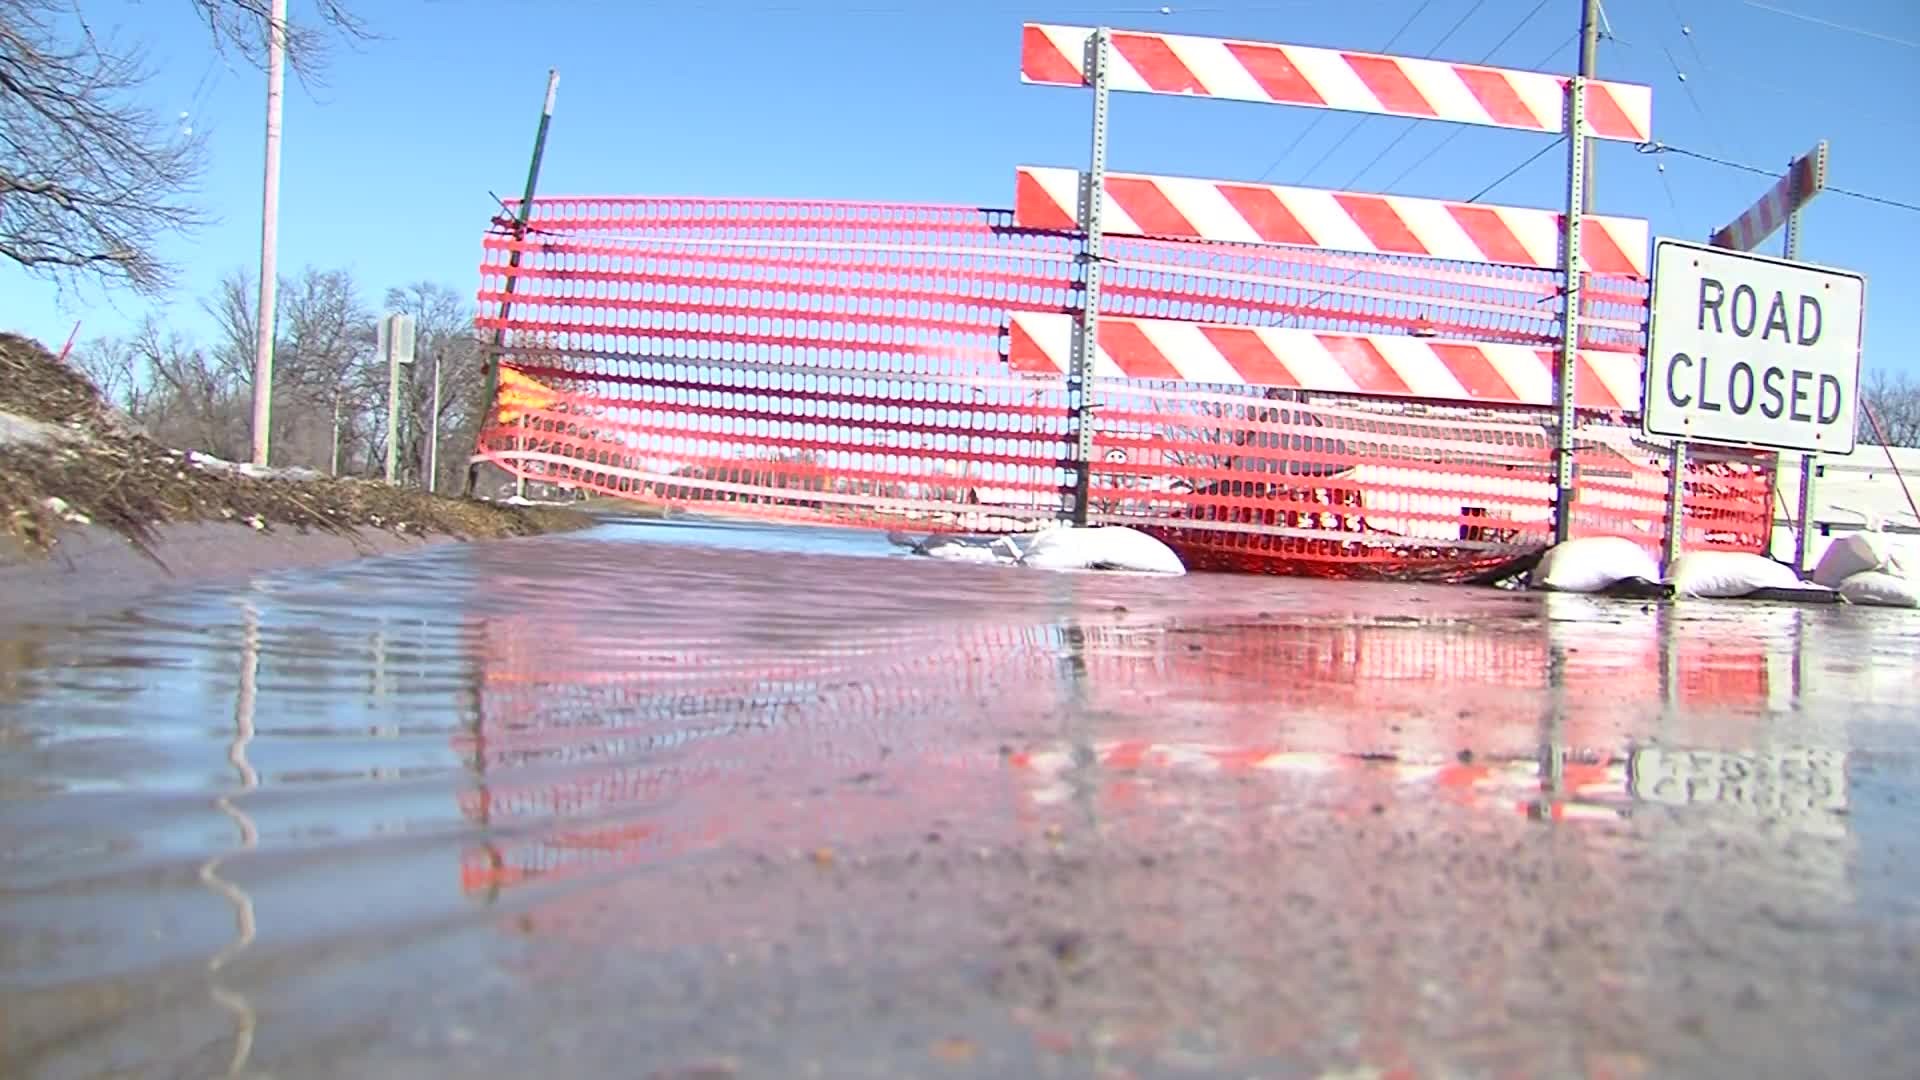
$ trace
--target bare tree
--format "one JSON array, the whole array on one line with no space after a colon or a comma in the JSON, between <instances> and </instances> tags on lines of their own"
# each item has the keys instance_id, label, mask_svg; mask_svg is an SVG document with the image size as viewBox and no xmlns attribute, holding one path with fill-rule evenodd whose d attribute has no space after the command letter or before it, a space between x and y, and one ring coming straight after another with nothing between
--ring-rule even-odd
<instances>
[{"instance_id":1,"label":"bare tree","mask_svg":"<svg viewBox=\"0 0 1920 1080\"><path fill-rule=\"evenodd\" d=\"M251 275L246 269L236 269L221 277L212 296L201 298L200 307L215 321L216 335L209 345L210 351L227 367L246 380L250 391L257 324L256 313L257 295ZM287 294L276 292L276 325L283 325Z\"/></svg>"},{"instance_id":2,"label":"bare tree","mask_svg":"<svg viewBox=\"0 0 1920 1080\"><path fill-rule=\"evenodd\" d=\"M204 218L185 200L203 164L202 143L169 128L132 96L150 78L137 51L99 40L76 14L77 29L61 26L68 5L52 0L0 0L0 254L33 274L66 283L92 277L118 279L147 295L165 287L170 273L153 252L157 241L165 233L196 227Z\"/></svg>"},{"instance_id":3,"label":"bare tree","mask_svg":"<svg viewBox=\"0 0 1920 1080\"><path fill-rule=\"evenodd\" d=\"M387 373L375 350L376 319L348 270L307 268L278 288L275 441L285 449L284 463L325 470L337 460L340 472L376 475L385 470ZM251 275L242 268L229 273L201 303L217 329L202 342L168 330L153 316L128 339L98 338L75 350L72 361L108 398L164 444L236 460L249 446L255 290ZM482 342L472 327L470 304L455 290L427 280L388 291L387 308L414 313L420 330L415 363L402 385L401 461L411 483L424 479L431 404L432 361L438 356L442 370L440 490L456 491L487 406Z\"/></svg>"},{"instance_id":4,"label":"bare tree","mask_svg":"<svg viewBox=\"0 0 1920 1080\"><path fill-rule=\"evenodd\" d=\"M98 38L73 0L0 0L0 254L32 274L67 284L98 280L122 283L147 296L167 287L173 271L155 252L161 238L202 226L208 219L192 200L205 163L204 142L166 123L138 99L151 76L138 49ZM321 67L329 38L371 36L344 0L306 0L310 18L287 18L288 57L303 78L311 78ZM186 0L202 16L218 47L237 46L251 58L264 55L270 0Z\"/></svg>"},{"instance_id":5,"label":"bare tree","mask_svg":"<svg viewBox=\"0 0 1920 1080\"><path fill-rule=\"evenodd\" d=\"M350 462L384 421L385 374L372 371L373 318L348 270L305 268L297 279L281 279L276 294L275 444L284 449L286 462L326 470L338 462ZM217 364L251 395L257 292L249 271L237 268L223 277L214 295L201 301L219 329L208 351Z\"/></svg>"},{"instance_id":6,"label":"bare tree","mask_svg":"<svg viewBox=\"0 0 1920 1080\"><path fill-rule=\"evenodd\" d=\"M324 67L328 47L334 39L364 39L373 36L368 26L344 0L307 0L305 5L312 13L312 18L303 18L298 11L302 0L291 0L285 28L287 61L301 78L312 81ZM254 63L264 61L272 0L188 0L198 11L219 48L235 48Z\"/></svg>"},{"instance_id":7,"label":"bare tree","mask_svg":"<svg viewBox=\"0 0 1920 1080\"><path fill-rule=\"evenodd\" d=\"M149 314L130 344L153 387L144 412L135 416L162 444L205 452L229 460L238 460L250 444L248 391L244 382L226 365L200 345L176 331L163 331L157 319Z\"/></svg>"},{"instance_id":8,"label":"bare tree","mask_svg":"<svg viewBox=\"0 0 1920 1080\"><path fill-rule=\"evenodd\" d=\"M144 409L151 394L151 382L145 376L145 365L132 340L118 337L101 336L79 345L70 355L70 362L91 381L107 404L137 417Z\"/></svg>"},{"instance_id":9,"label":"bare tree","mask_svg":"<svg viewBox=\"0 0 1920 1080\"><path fill-rule=\"evenodd\" d=\"M1876 368L1862 381L1861 401L1871 408L1881 427L1881 433L1876 432L1864 409L1858 420L1858 440L1864 443L1879 444L1883 433L1887 444L1898 447L1920 447L1920 380L1905 372L1896 373Z\"/></svg>"}]
</instances>

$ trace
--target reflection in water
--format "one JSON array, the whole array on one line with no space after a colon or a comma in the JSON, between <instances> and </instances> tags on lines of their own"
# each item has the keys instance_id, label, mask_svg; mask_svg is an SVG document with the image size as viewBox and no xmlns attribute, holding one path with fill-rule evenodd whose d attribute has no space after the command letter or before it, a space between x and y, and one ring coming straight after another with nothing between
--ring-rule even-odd
<instances>
[{"instance_id":1,"label":"reflection in water","mask_svg":"<svg viewBox=\"0 0 1920 1080\"><path fill-rule=\"evenodd\" d=\"M1853 730L1912 713L1916 633L1885 613L1221 579L1066 576L808 553L678 547L611 532L442 550L187 594L147 611L9 645L0 778L0 802L0 1064L40 1075L89 1075L110 1059L206 1073L520 1074L542 1068L649 1073L722 1054L748 1075L916 1075L928 1062L985 1076L1405 1068L1621 1077L1798 1062L1801 1070L1876 1074L1867 1056L1913 1045L1886 1017L1912 926L1858 923Z\"/></svg>"},{"instance_id":2,"label":"reflection in water","mask_svg":"<svg viewBox=\"0 0 1920 1080\"><path fill-rule=\"evenodd\" d=\"M246 996L220 984L219 973L232 957L252 942L256 932L254 907L251 898L238 886L217 876L225 855L215 855L201 865L199 878L234 906L236 939L216 952L207 963L208 971L214 980L209 991L217 1003L234 1014L236 1027L232 1057L226 1074L239 1076L251 1051L257 1017ZM248 599L241 599L243 621L238 692L236 696L234 735L228 754L242 792L258 787L258 774L246 758L246 749L254 734L254 717L259 665L259 616L256 608ZM215 798L215 806L235 823L238 833L237 847L243 851L256 847L259 833L252 820L236 806L232 795L223 794Z\"/></svg>"}]
</instances>

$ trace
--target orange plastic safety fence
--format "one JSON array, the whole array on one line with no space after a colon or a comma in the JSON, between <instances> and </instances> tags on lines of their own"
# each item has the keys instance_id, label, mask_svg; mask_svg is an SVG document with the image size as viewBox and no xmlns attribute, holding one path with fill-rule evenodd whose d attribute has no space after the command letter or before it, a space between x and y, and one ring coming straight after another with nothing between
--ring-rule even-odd
<instances>
[{"instance_id":1,"label":"orange plastic safety fence","mask_svg":"<svg viewBox=\"0 0 1920 1080\"><path fill-rule=\"evenodd\" d=\"M1102 380L1096 394L1106 428L1095 440L1090 520L1141 527L1176 548L1191 567L1239 572L1460 582L1506 573L1518 556L1547 546L1553 534L1553 415L1543 410L1485 410L1337 398L1269 388L1213 387L1204 392L1191 383ZM1575 535L1623 535L1656 549L1664 540L1669 455L1607 415L1590 415L1576 434ZM1772 459L1722 451L1689 458L1685 519L1689 546L1764 551L1771 538Z\"/></svg>"},{"instance_id":2,"label":"orange plastic safety fence","mask_svg":"<svg viewBox=\"0 0 1920 1080\"><path fill-rule=\"evenodd\" d=\"M1061 517L1070 504L1075 450L1065 377L1009 368L1007 327L1014 312L1073 313L1081 301L1079 235L1014 228L1008 211L884 204L625 197L536 199L528 228L486 237L478 325L501 335L502 392L475 455L522 478L629 499L769 519L932 531L1021 531ZM1503 573L1549 541L1553 506L1552 416L1542 409L1355 397L1306 390L1132 379L1096 379L1091 519L1138 526L1162 536L1195 568L1308 575L1463 580ZM1559 340L1559 275L1536 269L1318 251L1118 237L1104 248L1103 315L1445 338L1546 347ZM1665 452L1637 440L1634 417L1593 412L1579 431L1577 532L1620 533L1657 547L1664 529ZM1764 551L1771 534L1772 456L1725 454L1688 464L1688 543ZM1637 354L1643 345L1645 282L1590 277L1583 349Z\"/></svg>"}]
</instances>

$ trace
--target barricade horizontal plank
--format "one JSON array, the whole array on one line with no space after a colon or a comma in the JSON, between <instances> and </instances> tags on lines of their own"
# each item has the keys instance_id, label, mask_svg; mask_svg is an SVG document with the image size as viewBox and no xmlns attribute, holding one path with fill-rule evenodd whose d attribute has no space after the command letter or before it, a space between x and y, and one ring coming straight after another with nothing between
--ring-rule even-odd
<instances>
[{"instance_id":1,"label":"barricade horizontal plank","mask_svg":"<svg viewBox=\"0 0 1920 1080\"><path fill-rule=\"evenodd\" d=\"M1198 178L1109 172L1105 177L1101 225L1104 232L1181 239L1270 244L1558 269L1563 215L1558 211ZM1015 223L1038 228L1074 229L1085 174L1078 169L1022 166L1016 170ZM1582 255L1589 272L1646 277L1649 233L1646 220L1594 215L1582 219Z\"/></svg>"},{"instance_id":2,"label":"barricade horizontal plank","mask_svg":"<svg viewBox=\"0 0 1920 1080\"><path fill-rule=\"evenodd\" d=\"M1316 47L1142 31L1113 30L1108 73L1111 90L1303 106L1556 133L1564 131L1565 76L1525 70ZM1030 23L1023 26L1021 77L1026 84L1088 86L1086 63L1094 27ZM1651 139L1652 91L1648 86L1600 80L1588 81L1587 117L1593 137L1642 143Z\"/></svg>"},{"instance_id":3,"label":"barricade horizontal plank","mask_svg":"<svg viewBox=\"0 0 1920 1080\"><path fill-rule=\"evenodd\" d=\"M1553 404L1553 357L1549 351L1522 346L1427 339L1408 336L1343 334L1289 328L1225 326L1103 316L1099 324L1094 377L1166 380L1276 387L1433 400L1543 406ZM1070 369L1074 316L1012 313L1008 363L1018 371L1063 372ZM1635 356L1581 353L1577 403L1583 409L1638 410L1641 361Z\"/></svg>"}]
</instances>

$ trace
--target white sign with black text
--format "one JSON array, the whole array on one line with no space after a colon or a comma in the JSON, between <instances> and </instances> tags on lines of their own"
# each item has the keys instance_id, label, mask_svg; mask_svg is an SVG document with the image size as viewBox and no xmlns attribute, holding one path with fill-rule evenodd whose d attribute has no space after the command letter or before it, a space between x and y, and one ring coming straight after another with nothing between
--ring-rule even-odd
<instances>
[{"instance_id":1,"label":"white sign with black text","mask_svg":"<svg viewBox=\"0 0 1920 1080\"><path fill-rule=\"evenodd\" d=\"M1695 441L1845 455L1854 450L1865 287L1863 275L1667 238L1656 238L1642 427L1646 434Z\"/></svg>"}]
</instances>

